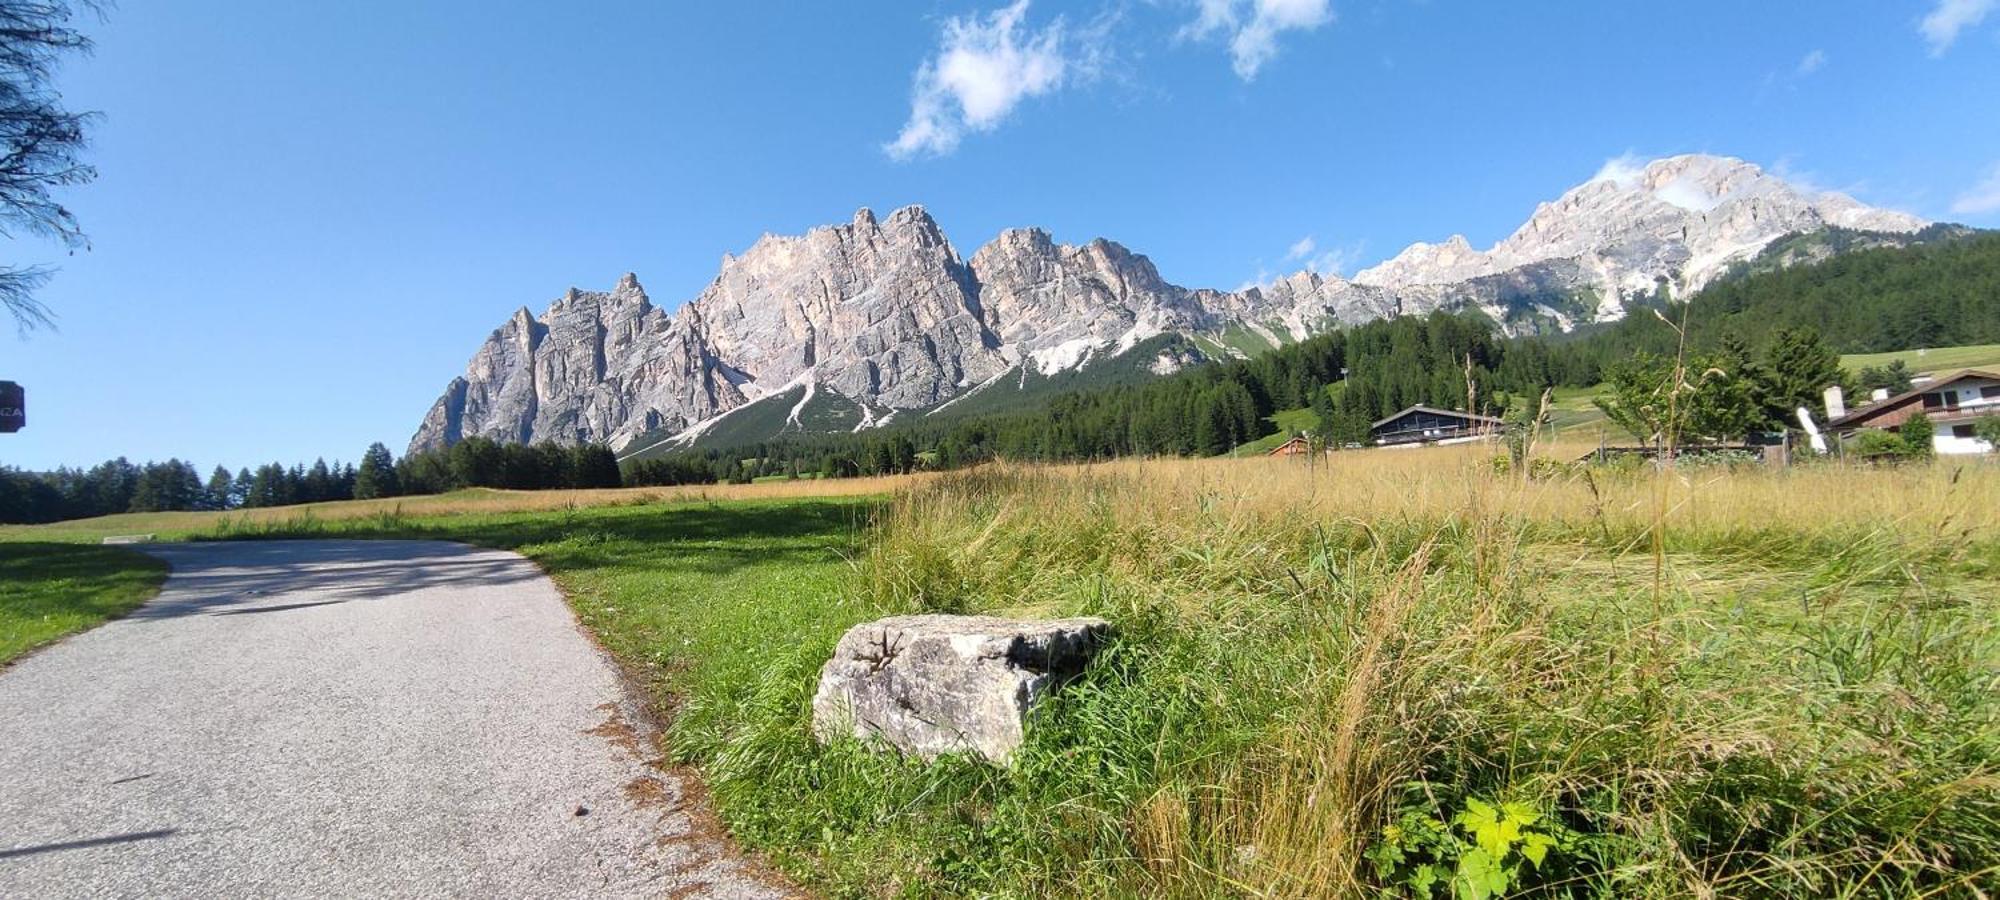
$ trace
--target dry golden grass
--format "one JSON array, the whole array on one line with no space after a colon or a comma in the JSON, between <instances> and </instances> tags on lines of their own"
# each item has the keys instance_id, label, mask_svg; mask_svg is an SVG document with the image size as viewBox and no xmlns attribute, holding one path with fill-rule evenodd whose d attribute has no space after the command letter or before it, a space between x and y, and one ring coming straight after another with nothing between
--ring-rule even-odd
<instances>
[{"instance_id":1,"label":"dry golden grass","mask_svg":"<svg viewBox=\"0 0 2000 900\"><path fill-rule=\"evenodd\" d=\"M1822 464L1778 470L1756 467L1691 469L1657 478L1641 472L1621 476L1586 470L1534 480L1492 474L1495 447L1463 445L1340 453L1312 462L1303 457L1282 458L1130 461L1038 469L1063 476L1104 476L1124 489L1116 501L1133 517L1155 518L1187 515L1189 503L1251 517L1338 517L1365 521L1427 519L1473 512L1567 526L1603 523L1618 531L1651 525L1663 501L1669 530L1710 533L1773 529L1818 531L1836 527L1878 530L1906 535L2000 531L2000 466L1990 459L1942 460L1933 465L1890 468ZM1577 445L1552 448L1546 457L1573 461L1593 448Z\"/></svg>"},{"instance_id":2,"label":"dry golden grass","mask_svg":"<svg viewBox=\"0 0 2000 900\"><path fill-rule=\"evenodd\" d=\"M902 493L861 570L884 609L1108 617L1131 639L1118 676L1094 683L1029 766L1044 780L1022 788L1022 808L1097 807L1105 818L1094 832L1030 829L1019 839L1046 855L1022 864L1056 894L1089 872L1099 890L1165 896L1351 897L1372 895L1384 882L1365 855L1410 808L1447 819L1469 799L1523 801L1591 831L1594 850L1569 853L1550 877L1617 885L1617 896L1951 896L1992 875L2000 812L1989 748L1994 740L1994 589L2000 574L2000 467L1985 459L1892 468L1845 466L1546 467L1536 479L1498 470L1492 445L1286 458L1122 461L1082 466L995 466ZM1574 461L1591 447L1555 445L1544 457Z\"/></svg>"},{"instance_id":3,"label":"dry golden grass","mask_svg":"<svg viewBox=\"0 0 2000 900\"><path fill-rule=\"evenodd\" d=\"M212 531L225 518L238 525L278 525L307 518L326 523L383 516L436 517L562 510L603 506L722 501L750 501L888 494L900 488L914 486L930 476L920 475L821 480L812 479L739 485L701 485L607 489L525 491L472 489L437 495L334 502L219 512L178 512L122 514L34 526L0 526L0 540L93 541L109 535L154 534L163 537Z\"/></svg>"}]
</instances>

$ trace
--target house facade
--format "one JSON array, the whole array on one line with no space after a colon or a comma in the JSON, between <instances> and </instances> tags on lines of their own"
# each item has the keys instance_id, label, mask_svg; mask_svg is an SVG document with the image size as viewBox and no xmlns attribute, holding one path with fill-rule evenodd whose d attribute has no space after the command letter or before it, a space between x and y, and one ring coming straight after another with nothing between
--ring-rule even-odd
<instances>
[{"instance_id":1,"label":"house facade","mask_svg":"<svg viewBox=\"0 0 2000 900\"><path fill-rule=\"evenodd\" d=\"M1914 415L1921 413L1931 420L1935 430L1933 447L1938 454L1970 454L1990 452L1995 448L1974 436L1975 423L1985 416L2000 416L2000 371L1968 369L1929 381L1904 392L1856 409L1830 421L1827 430L1846 436L1863 429L1897 430Z\"/></svg>"},{"instance_id":2,"label":"house facade","mask_svg":"<svg viewBox=\"0 0 2000 900\"><path fill-rule=\"evenodd\" d=\"M1498 433L1502 422L1497 418L1460 411L1415 405L1371 424L1371 442L1379 446L1411 446L1425 444L1457 443L1481 439Z\"/></svg>"}]
</instances>

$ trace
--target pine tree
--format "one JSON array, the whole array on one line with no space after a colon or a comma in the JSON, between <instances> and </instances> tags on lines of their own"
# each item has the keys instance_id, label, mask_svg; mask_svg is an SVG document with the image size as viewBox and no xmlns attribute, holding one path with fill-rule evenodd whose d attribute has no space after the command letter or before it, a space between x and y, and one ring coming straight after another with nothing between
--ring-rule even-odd
<instances>
[{"instance_id":1,"label":"pine tree","mask_svg":"<svg viewBox=\"0 0 2000 900\"><path fill-rule=\"evenodd\" d=\"M246 466L239 470L230 486L228 508L240 508L247 505L253 484L253 478L251 472Z\"/></svg>"},{"instance_id":2,"label":"pine tree","mask_svg":"<svg viewBox=\"0 0 2000 900\"><path fill-rule=\"evenodd\" d=\"M1759 392L1768 418L1779 423L1789 421L1798 407L1817 408L1825 388L1842 383L1844 374L1837 354L1822 341L1817 331L1810 328L1790 328L1777 331L1765 354L1766 360Z\"/></svg>"},{"instance_id":3,"label":"pine tree","mask_svg":"<svg viewBox=\"0 0 2000 900\"><path fill-rule=\"evenodd\" d=\"M1330 393L1323 388L1313 390L1311 407L1314 417L1316 442L1323 446L1332 445L1339 425L1337 409Z\"/></svg>"},{"instance_id":4,"label":"pine tree","mask_svg":"<svg viewBox=\"0 0 2000 900\"><path fill-rule=\"evenodd\" d=\"M203 508L211 510L226 510L232 508L233 503L234 481L231 474L225 466L217 465L213 471L204 490Z\"/></svg>"},{"instance_id":5,"label":"pine tree","mask_svg":"<svg viewBox=\"0 0 2000 900\"><path fill-rule=\"evenodd\" d=\"M364 453L355 474L353 493L356 499L372 499L396 496L400 493L394 459L386 446L379 441L370 445Z\"/></svg>"}]
</instances>

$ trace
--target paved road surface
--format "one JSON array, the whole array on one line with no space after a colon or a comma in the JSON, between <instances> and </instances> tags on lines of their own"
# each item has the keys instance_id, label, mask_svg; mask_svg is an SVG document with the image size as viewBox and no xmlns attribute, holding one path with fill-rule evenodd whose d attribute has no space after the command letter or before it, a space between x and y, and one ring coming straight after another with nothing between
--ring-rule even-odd
<instances>
[{"instance_id":1,"label":"paved road surface","mask_svg":"<svg viewBox=\"0 0 2000 900\"><path fill-rule=\"evenodd\" d=\"M33 654L0 672L0 897L463 896L777 896L693 817L681 780L650 763L652 741L634 730L637 709L608 660L584 637L550 580L518 555L435 542L307 542L160 545L147 548L174 566L162 595L132 615Z\"/></svg>"}]
</instances>

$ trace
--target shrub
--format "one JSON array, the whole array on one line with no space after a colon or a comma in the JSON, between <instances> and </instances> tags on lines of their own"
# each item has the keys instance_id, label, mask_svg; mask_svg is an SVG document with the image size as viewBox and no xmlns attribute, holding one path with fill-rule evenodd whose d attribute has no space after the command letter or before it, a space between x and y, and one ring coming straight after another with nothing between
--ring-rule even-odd
<instances>
[{"instance_id":1,"label":"shrub","mask_svg":"<svg viewBox=\"0 0 2000 900\"><path fill-rule=\"evenodd\" d=\"M1905 421L1898 431L1905 448L1905 452L1911 459L1927 459L1934 456L1935 450L1934 444L1935 426L1926 414L1918 412Z\"/></svg>"}]
</instances>

